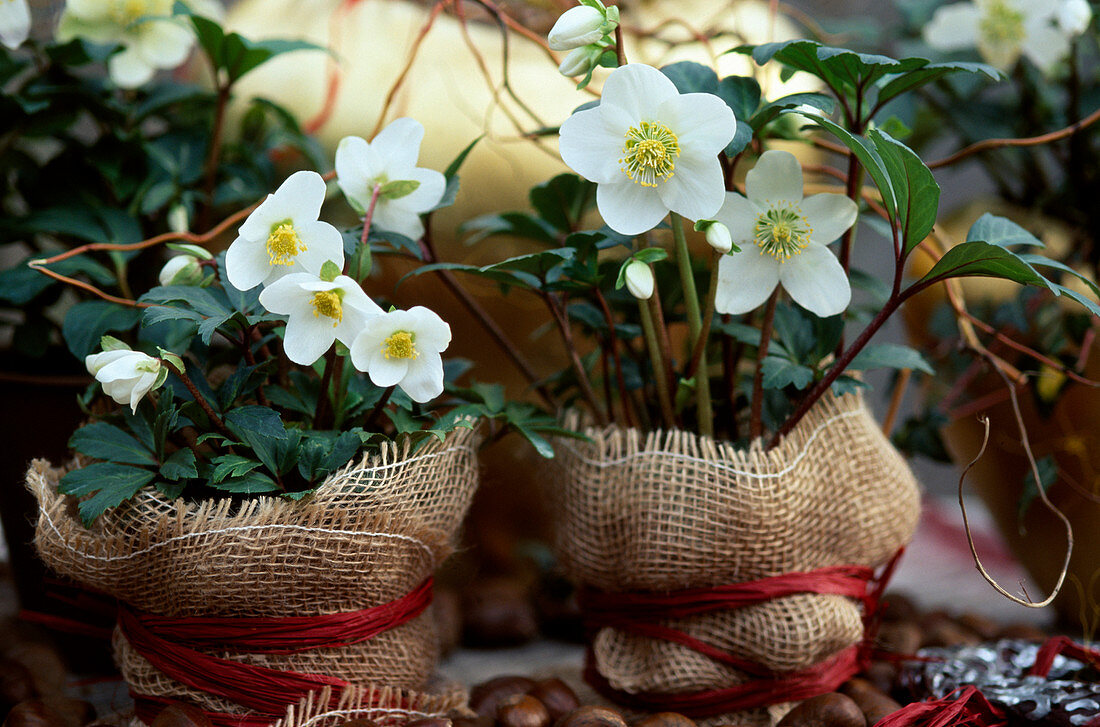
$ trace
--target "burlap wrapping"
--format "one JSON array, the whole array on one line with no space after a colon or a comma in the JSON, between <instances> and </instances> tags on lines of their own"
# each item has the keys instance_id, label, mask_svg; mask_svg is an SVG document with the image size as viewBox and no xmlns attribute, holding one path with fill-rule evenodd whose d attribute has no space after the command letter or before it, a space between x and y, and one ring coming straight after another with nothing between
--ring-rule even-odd
<instances>
[{"instance_id":1,"label":"burlap wrapping","mask_svg":"<svg viewBox=\"0 0 1100 727\"><path fill-rule=\"evenodd\" d=\"M586 429L591 442L561 441L557 461L558 472L549 489L556 516L556 550L566 571L579 583L605 591L666 591L731 584L787 573L840 565L880 566L913 536L919 513L919 493L912 472L881 432L859 394L824 398L776 448L765 452L758 441L747 451L681 431L647 433L614 427ZM861 605L848 598L829 595L797 595L742 609L665 622L669 626L781 673L806 668L860 641L862 636ZM592 641L597 667L614 688L629 692L691 692L723 688L745 682L747 675L681 645L603 628ZM737 724L769 725L783 709L756 709L737 715ZM732 720L726 714L711 722Z\"/></svg>"},{"instance_id":2,"label":"burlap wrapping","mask_svg":"<svg viewBox=\"0 0 1100 727\"><path fill-rule=\"evenodd\" d=\"M383 445L381 452L346 466L299 503L269 496L243 502L223 499L197 503L171 502L151 490L143 490L134 500L108 512L87 529L78 519L73 498L57 494L59 471L40 459L33 462L26 481L41 507L34 544L51 569L89 588L112 595L141 610L165 616L307 616L358 610L392 601L420 585L453 550L456 533L478 483L475 431L459 428L442 442L433 439L411 453L408 446ZM334 676L364 688L387 686L380 694L401 696L425 688L440 653L430 610L404 624L349 647L320 649L287 655L211 652L217 656L286 671ZM116 629L114 640L116 662L135 693L185 699L211 711L243 713L241 706L187 687L167 677L136 652ZM417 697L423 708L441 712L464 703L463 694L449 692L437 698Z\"/></svg>"}]
</instances>

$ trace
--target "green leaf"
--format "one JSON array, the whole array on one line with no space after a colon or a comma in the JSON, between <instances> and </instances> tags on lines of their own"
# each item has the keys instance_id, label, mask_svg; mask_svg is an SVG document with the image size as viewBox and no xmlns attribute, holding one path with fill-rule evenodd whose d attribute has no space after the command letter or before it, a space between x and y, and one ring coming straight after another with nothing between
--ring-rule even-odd
<instances>
[{"instance_id":1,"label":"green leaf","mask_svg":"<svg viewBox=\"0 0 1100 727\"><path fill-rule=\"evenodd\" d=\"M170 455L159 470L160 475L169 481L176 481L181 479L198 477L195 453L190 449L184 448L178 450Z\"/></svg>"},{"instance_id":2,"label":"green leaf","mask_svg":"<svg viewBox=\"0 0 1100 727\"><path fill-rule=\"evenodd\" d=\"M660 69L663 74L671 80L681 94L698 92L714 94L718 86L717 74L710 67L691 61L682 61L665 66Z\"/></svg>"},{"instance_id":3,"label":"green leaf","mask_svg":"<svg viewBox=\"0 0 1100 727\"><path fill-rule=\"evenodd\" d=\"M420 184L419 180L391 180L382 185L379 189L379 197L386 199L399 199L407 196L413 193L419 188Z\"/></svg>"},{"instance_id":4,"label":"green leaf","mask_svg":"<svg viewBox=\"0 0 1100 727\"><path fill-rule=\"evenodd\" d=\"M218 484L228 478L242 476L261 466L261 462L235 454L226 454L218 457L213 460L215 467L211 477L211 484Z\"/></svg>"},{"instance_id":5,"label":"green leaf","mask_svg":"<svg viewBox=\"0 0 1100 727\"><path fill-rule=\"evenodd\" d=\"M917 69L898 75L881 87L878 94L877 103L880 105L901 94L938 80L948 75L959 73L981 74L994 81L1002 80L1004 76L1001 72L989 65L978 63L957 62L929 64Z\"/></svg>"},{"instance_id":6,"label":"green leaf","mask_svg":"<svg viewBox=\"0 0 1100 727\"><path fill-rule=\"evenodd\" d=\"M151 451L132 436L123 430L105 422L92 422L76 430L68 442L72 449L93 458L124 464L145 465L156 465L157 462Z\"/></svg>"},{"instance_id":7,"label":"green leaf","mask_svg":"<svg viewBox=\"0 0 1100 727\"><path fill-rule=\"evenodd\" d=\"M859 352L849 365L849 370L866 370L878 368L910 369L934 375L934 369L919 352L909 347L897 344L884 343L869 345Z\"/></svg>"},{"instance_id":8,"label":"green leaf","mask_svg":"<svg viewBox=\"0 0 1100 727\"><path fill-rule=\"evenodd\" d=\"M287 439L287 432L278 412L270 408L252 405L232 409L225 414L225 421L231 432L249 445L263 464L273 472L279 472L279 444Z\"/></svg>"},{"instance_id":9,"label":"green leaf","mask_svg":"<svg viewBox=\"0 0 1100 727\"><path fill-rule=\"evenodd\" d=\"M985 213L974 222L967 234L967 241L983 241L993 245L1008 247L1019 245L1043 248L1043 243L1026 229L1009 219L989 213Z\"/></svg>"},{"instance_id":10,"label":"green leaf","mask_svg":"<svg viewBox=\"0 0 1100 727\"><path fill-rule=\"evenodd\" d=\"M892 219L896 218L897 212L897 206L890 177L883 161L875 147L863 139L854 135L843 127L829 119L812 115L802 114L814 125L829 131L835 136L849 149L853 152L871 177L883 198L883 204ZM795 113L790 110L785 113Z\"/></svg>"},{"instance_id":11,"label":"green leaf","mask_svg":"<svg viewBox=\"0 0 1100 727\"><path fill-rule=\"evenodd\" d=\"M0 299L19 306L27 303L49 288L60 284L45 274L29 267L27 263L42 257L32 254L10 268L0 271ZM104 266L85 256L76 256L43 267L69 277L85 275L101 286L112 285L115 281L113 273Z\"/></svg>"},{"instance_id":12,"label":"green leaf","mask_svg":"<svg viewBox=\"0 0 1100 727\"><path fill-rule=\"evenodd\" d=\"M814 379L814 371L808 367L777 356L768 355L764 360L763 367L763 385L765 389L782 389L792 385L799 390L804 390Z\"/></svg>"},{"instance_id":13,"label":"green leaf","mask_svg":"<svg viewBox=\"0 0 1100 727\"><path fill-rule=\"evenodd\" d=\"M857 53L847 49L824 46L816 41L798 39L752 46L744 46L734 49L735 52L750 53L756 63L763 65L772 59L794 70L806 72L818 77L839 91L852 95L887 76L906 73L928 65L930 60L922 58L895 59L882 55Z\"/></svg>"},{"instance_id":14,"label":"green leaf","mask_svg":"<svg viewBox=\"0 0 1100 727\"><path fill-rule=\"evenodd\" d=\"M73 305L66 314L62 328L62 334L69 349L75 357L81 360L95 351L105 333L109 331L126 331L136 326L142 316L139 309L105 301L84 301Z\"/></svg>"},{"instance_id":15,"label":"green leaf","mask_svg":"<svg viewBox=\"0 0 1100 727\"><path fill-rule=\"evenodd\" d=\"M918 283L924 283L959 277L989 277L1011 280L1018 283L1050 288L1050 284L1027 263L1014 253L1004 248L981 241L972 241L958 244L947 252Z\"/></svg>"},{"instance_id":16,"label":"green leaf","mask_svg":"<svg viewBox=\"0 0 1100 727\"><path fill-rule=\"evenodd\" d=\"M553 228L548 231L549 242L556 243L555 230L559 232L568 232L579 227L584 214L595 206L596 185L574 174L566 173L556 176L547 182L537 185L530 190L529 199L532 206L543 220Z\"/></svg>"},{"instance_id":17,"label":"green leaf","mask_svg":"<svg viewBox=\"0 0 1100 727\"><path fill-rule=\"evenodd\" d=\"M459 229L461 233L473 233L464 241L468 246L490 237L500 235L507 235L534 240L541 243L551 245L557 244L557 221L545 221L523 212L508 212L504 213L483 215L469 220L461 225ZM536 190L532 190L533 196Z\"/></svg>"},{"instance_id":18,"label":"green leaf","mask_svg":"<svg viewBox=\"0 0 1100 727\"><path fill-rule=\"evenodd\" d=\"M251 471L243 475L226 479L216 483L211 483L212 487L224 491L237 494L253 494L279 491L280 489L277 483L268 476L259 472Z\"/></svg>"},{"instance_id":19,"label":"green leaf","mask_svg":"<svg viewBox=\"0 0 1100 727\"><path fill-rule=\"evenodd\" d=\"M761 89L758 82L751 77L729 76L720 81L713 93L726 102L733 112L739 124L748 120L756 111L759 107L761 99Z\"/></svg>"},{"instance_id":20,"label":"green leaf","mask_svg":"<svg viewBox=\"0 0 1100 727\"><path fill-rule=\"evenodd\" d=\"M226 72L230 83L234 83L249 72L276 56L289 52L300 50L315 50L328 51L323 47L306 41L277 39L258 41L251 41L235 33L226 33L216 22L200 16L191 15L190 19L195 29L200 45L209 57L215 67Z\"/></svg>"},{"instance_id":21,"label":"green leaf","mask_svg":"<svg viewBox=\"0 0 1100 727\"><path fill-rule=\"evenodd\" d=\"M792 94L768 103L747 120L753 130L758 130L776 118L784 110L806 105L819 109L827 114L832 112L835 103L832 98L824 94L807 92Z\"/></svg>"},{"instance_id":22,"label":"green leaf","mask_svg":"<svg viewBox=\"0 0 1100 727\"><path fill-rule=\"evenodd\" d=\"M456 176L468 156L477 144L485 135L480 135L467 145L449 165L444 172L444 177L448 179Z\"/></svg>"},{"instance_id":23,"label":"green leaf","mask_svg":"<svg viewBox=\"0 0 1100 727\"><path fill-rule=\"evenodd\" d=\"M80 501L78 508L84 526L90 526L103 512L128 500L153 480L155 476L153 472L126 465L111 463L96 463L73 470L62 477L58 487L59 493L81 498L91 495L91 497Z\"/></svg>"},{"instance_id":24,"label":"green leaf","mask_svg":"<svg viewBox=\"0 0 1100 727\"><path fill-rule=\"evenodd\" d=\"M940 188L930 170L910 148L877 129L868 131L868 137L874 145L884 166L892 188L896 213L896 221L902 228L905 255L922 242L932 229L937 217Z\"/></svg>"}]
</instances>

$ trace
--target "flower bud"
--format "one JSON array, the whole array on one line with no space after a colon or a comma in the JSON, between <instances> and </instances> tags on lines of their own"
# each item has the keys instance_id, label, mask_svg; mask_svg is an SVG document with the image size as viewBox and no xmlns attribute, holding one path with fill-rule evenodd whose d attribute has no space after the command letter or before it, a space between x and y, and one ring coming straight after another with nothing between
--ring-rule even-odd
<instances>
[{"instance_id":1,"label":"flower bud","mask_svg":"<svg viewBox=\"0 0 1100 727\"><path fill-rule=\"evenodd\" d=\"M160 360L138 351L123 349L116 349L86 356L86 368L102 385L104 392L119 404L129 404L134 414L140 400L153 389L163 383L165 373Z\"/></svg>"},{"instance_id":2,"label":"flower bud","mask_svg":"<svg viewBox=\"0 0 1100 727\"><path fill-rule=\"evenodd\" d=\"M732 241L731 234L727 226L720 222L714 222L706 227L705 236L707 243L718 252L724 254L730 252L732 248Z\"/></svg>"},{"instance_id":3,"label":"flower bud","mask_svg":"<svg viewBox=\"0 0 1100 727\"><path fill-rule=\"evenodd\" d=\"M570 9L561 15L548 34L549 47L553 50L561 51L574 49L591 44L601 39L607 32L604 27L606 19L605 14L598 9L593 7L582 5Z\"/></svg>"},{"instance_id":4,"label":"flower bud","mask_svg":"<svg viewBox=\"0 0 1100 727\"><path fill-rule=\"evenodd\" d=\"M624 275L626 287L633 296L640 300L646 300L652 297L654 290L654 275L649 265L639 260L633 260L627 264Z\"/></svg>"},{"instance_id":5,"label":"flower bud","mask_svg":"<svg viewBox=\"0 0 1100 727\"><path fill-rule=\"evenodd\" d=\"M602 51L598 46L590 45L574 49L565 57L559 67L559 71L563 76L572 77L584 75L594 68Z\"/></svg>"},{"instance_id":6,"label":"flower bud","mask_svg":"<svg viewBox=\"0 0 1100 727\"><path fill-rule=\"evenodd\" d=\"M175 285L198 285L204 277L202 269L197 258L188 254L182 254L170 258L162 268L158 276L159 283L164 286Z\"/></svg>"}]
</instances>

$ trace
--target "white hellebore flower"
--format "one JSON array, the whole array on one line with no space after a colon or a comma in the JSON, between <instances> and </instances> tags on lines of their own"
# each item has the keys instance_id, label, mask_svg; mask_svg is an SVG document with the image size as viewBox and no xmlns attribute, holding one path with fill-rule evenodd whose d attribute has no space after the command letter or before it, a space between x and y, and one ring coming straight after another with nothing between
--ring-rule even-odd
<instances>
[{"instance_id":1,"label":"white hellebore flower","mask_svg":"<svg viewBox=\"0 0 1100 727\"><path fill-rule=\"evenodd\" d=\"M599 41L605 34L604 26L606 19L604 13L594 7L581 5L569 9L560 16L548 34L549 48L556 51L573 50Z\"/></svg>"},{"instance_id":2,"label":"white hellebore flower","mask_svg":"<svg viewBox=\"0 0 1100 727\"><path fill-rule=\"evenodd\" d=\"M343 244L341 235L335 227L318 219L325 196L326 185L321 175L311 171L300 171L291 175L250 214L238 231L238 236L227 251L225 261L227 275L230 283L240 291L248 290L261 283L268 285L290 273L318 273L325 261L332 260L338 267L343 265Z\"/></svg>"},{"instance_id":3,"label":"white hellebore flower","mask_svg":"<svg viewBox=\"0 0 1100 727\"><path fill-rule=\"evenodd\" d=\"M282 345L289 360L302 365L311 365L319 358L338 340L350 348L355 337L369 318L380 315L383 310L366 295L355 280L347 276L339 275L329 282L312 273L292 273L281 278L260 292L259 301L269 312L289 316Z\"/></svg>"},{"instance_id":4,"label":"white hellebore flower","mask_svg":"<svg viewBox=\"0 0 1100 727\"><path fill-rule=\"evenodd\" d=\"M31 16L27 0L0 0L0 43L12 50L18 48L29 36L31 25Z\"/></svg>"},{"instance_id":5,"label":"white hellebore flower","mask_svg":"<svg viewBox=\"0 0 1100 727\"><path fill-rule=\"evenodd\" d=\"M1092 18L1092 10L1088 0L1061 0L1056 17L1056 22L1063 31L1073 36L1081 35L1087 30Z\"/></svg>"},{"instance_id":6,"label":"white hellebore flower","mask_svg":"<svg viewBox=\"0 0 1100 727\"><path fill-rule=\"evenodd\" d=\"M1046 75L1070 52L1070 40L1087 26L1087 21L1081 25L1080 0L973 0L939 7L923 31L924 40L932 47L946 51L976 47L984 60L1002 71L1008 71L1023 54Z\"/></svg>"},{"instance_id":7,"label":"white hellebore flower","mask_svg":"<svg viewBox=\"0 0 1100 727\"><path fill-rule=\"evenodd\" d=\"M361 215L367 215L376 188L380 188L372 215L372 225L417 240L423 236L424 228L420 215L432 209L441 201L447 182L441 172L416 166L425 127L412 118L399 118L389 124L369 143L360 137L350 136L340 140L335 157L337 182L352 207Z\"/></svg>"},{"instance_id":8,"label":"white hellebore flower","mask_svg":"<svg viewBox=\"0 0 1100 727\"><path fill-rule=\"evenodd\" d=\"M796 157L788 151L770 150L763 154L746 178L747 198L734 193L727 193L725 203L715 217L729 228L732 239L743 251L722 256L719 263L716 311L725 314L740 314L756 308L781 284L795 302L818 316L825 317L841 313L850 302L851 290L845 271L835 256L826 246L854 224L857 216L857 205L842 194L824 193L803 197L802 171Z\"/></svg>"},{"instance_id":9,"label":"white hellebore flower","mask_svg":"<svg viewBox=\"0 0 1100 727\"><path fill-rule=\"evenodd\" d=\"M654 228L670 210L692 220L714 217L724 198L724 183L718 155L733 137L736 121L730 108L715 95L703 93L680 94L670 79L655 68L641 64L628 64L613 71L605 82L599 106L572 114L560 128L560 153L566 164L585 178L597 183L597 207L608 226L625 235L636 235Z\"/></svg>"},{"instance_id":10,"label":"white hellebore flower","mask_svg":"<svg viewBox=\"0 0 1100 727\"><path fill-rule=\"evenodd\" d=\"M86 368L102 385L103 391L119 404L129 404L134 414L141 398L164 381L161 361L144 353L127 349L116 349L86 356Z\"/></svg>"},{"instance_id":11,"label":"white hellebore flower","mask_svg":"<svg viewBox=\"0 0 1100 727\"><path fill-rule=\"evenodd\" d=\"M632 296L640 300L647 300L653 296L655 283L653 271L648 264L639 260L632 260L627 265L624 272L625 285Z\"/></svg>"},{"instance_id":12,"label":"white hellebore flower","mask_svg":"<svg viewBox=\"0 0 1100 727\"><path fill-rule=\"evenodd\" d=\"M57 40L65 42L79 36L97 43L122 45L124 49L108 58L108 74L116 85L123 88L134 88L147 83L158 69L170 69L179 66L187 57L195 39L183 16L172 17L174 0L68 0L57 29Z\"/></svg>"},{"instance_id":13,"label":"white hellebore flower","mask_svg":"<svg viewBox=\"0 0 1100 727\"><path fill-rule=\"evenodd\" d=\"M425 403L443 392L443 367L441 355L451 340L450 326L435 313L420 305L407 310L394 310L368 320L350 348L351 361L358 370L367 372L372 382L379 387L398 386L416 402Z\"/></svg>"}]
</instances>

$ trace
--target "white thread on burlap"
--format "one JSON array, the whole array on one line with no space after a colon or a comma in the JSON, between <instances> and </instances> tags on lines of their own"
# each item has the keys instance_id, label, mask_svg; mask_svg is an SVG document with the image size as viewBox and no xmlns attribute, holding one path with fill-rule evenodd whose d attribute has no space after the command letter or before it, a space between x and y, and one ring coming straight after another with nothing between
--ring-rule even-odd
<instances>
[{"instance_id":1,"label":"white thread on burlap","mask_svg":"<svg viewBox=\"0 0 1100 727\"><path fill-rule=\"evenodd\" d=\"M319 528L287 524L272 524L232 527L194 532L183 534L155 543L149 547L119 556L98 556L75 548L69 544L50 516L49 511L43 508L39 511L50 527L59 537L59 541L65 548L86 558L106 562L112 562L125 560L143 555L173 543L198 537L251 531L290 530L317 534L346 535L358 537L379 537L403 540L418 545L430 555L434 552L421 540L402 534Z\"/></svg>"},{"instance_id":2,"label":"white thread on burlap","mask_svg":"<svg viewBox=\"0 0 1100 727\"><path fill-rule=\"evenodd\" d=\"M308 727L326 718L333 717L359 717L374 714L394 714L409 717L426 718L435 716L434 714L419 711L396 708L364 707L360 708L327 711L313 716L307 720L299 724L298 727Z\"/></svg>"},{"instance_id":3,"label":"white thread on burlap","mask_svg":"<svg viewBox=\"0 0 1100 727\"><path fill-rule=\"evenodd\" d=\"M808 454L811 446L818 436L838 420L862 416L862 410L854 410L838 414L826 420L816 427L807 439L802 449L784 469L774 472L764 473L738 469L707 458L701 458L686 454L667 450L640 450L615 459L594 459L584 456L569 440L561 443L580 461L587 465L602 469L620 465L641 457L656 457L676 459L689 462L736 475L757 479L770 479L784 476L795 470L798 465Z\"/></svg>"}]
</instances>

